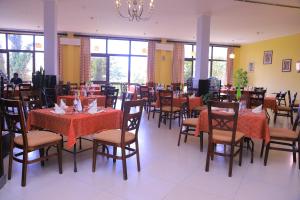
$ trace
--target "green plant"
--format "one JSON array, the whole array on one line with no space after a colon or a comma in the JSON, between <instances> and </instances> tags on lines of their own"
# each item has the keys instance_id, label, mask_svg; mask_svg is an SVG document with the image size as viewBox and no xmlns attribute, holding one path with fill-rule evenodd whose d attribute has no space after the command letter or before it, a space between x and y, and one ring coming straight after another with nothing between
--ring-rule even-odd
<instances>
[{"instance_id":1,"label":"green plant","mask_svg":"<svg viewBox=\"0 0 300 200\"><path fill-rule=\"evenodd\" d=\"M248 83L247 71L242 69L243 68L240 68L236 70L234 74L234 86L237 87L245 87L249 84Z\"/></svg>"}]
</instances>

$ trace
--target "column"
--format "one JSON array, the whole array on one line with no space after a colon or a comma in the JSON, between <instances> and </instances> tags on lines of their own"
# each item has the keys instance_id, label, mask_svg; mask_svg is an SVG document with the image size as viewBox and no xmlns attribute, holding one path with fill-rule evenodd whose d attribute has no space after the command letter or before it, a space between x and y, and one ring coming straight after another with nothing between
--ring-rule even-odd
<instances>
[{"instance_id":1,"label":"column","mask_svg":"<svg viewBox=\"0 0 300 200\"><path fill-rule=\"evenodd\" d=\"M198 18L197 23L197 31L196 52L196 57L195 76L193 86L194 88L198 88L198 83L199 79L201 80L209 78L208 77L208 61L209 53L210 33L210 16L208 15L203 15Z\"/></svg>"},{"instance_id":2,"label":"column","mask_svg":"<svg viewBox=\"0 0 300 200\"><path fill-rule=\"evenodd\" d=\"M45 74L48 75L58 75L58 71L57 46L57 1L55 0L44 0L44 48L45 46L44 53L44 58ZM58 81L58 76L57 79Z\"/></svg>"}]
</instances>

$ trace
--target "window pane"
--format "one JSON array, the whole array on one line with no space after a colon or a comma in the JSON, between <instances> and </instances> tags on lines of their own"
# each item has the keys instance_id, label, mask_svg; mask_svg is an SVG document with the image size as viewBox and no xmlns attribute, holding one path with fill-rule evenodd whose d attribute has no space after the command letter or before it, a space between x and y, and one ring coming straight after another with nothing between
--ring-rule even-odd
<instances>
[{"instance_id":1,"label":"window pane","mask_svg":"<svg viewBox=\"0 0 300 200\"><path fill-rule=\"evenodd\" d=\"M106 81L106 57L91 57L91 80L94 81Z\"/></svg>"},{"instance_id":2,"label":"window pane","mask_svg":"<svg viewBox=\"0 0 300 200\"><path fill-rule=\"evenodd\" d=\"M213 47L213 59L226 60L227 58L227 48L225 47Z\"/></svg>"},{"instance_id":3,"label":"window pane","mask_svg":"<svg viewBox=\"0 0 300 200\"><path fill-rule=\"evenodd\" d=\"M106 53L106 39L90 39L90 49L91 53Z\"/></svg>"},{"instance_id":4,"label":"window pane","mask_svg":"<svg viewBox=\"0 0 300 200\"><path fill-rule=\"evenodd\" d=\"M129 41L121 40L108 40L108 53L111 54L129 54Z\"/></svg>"},{"instance_id":5,"label":"window pane","mask_svg":"<svg viewBox=\"0 0 300 200\"><path fill-rule=\"evenodd\" d=\"M14 52L10 52L9 55L9 59L10 77L14 76L13 75L13 73L17 72L18 73L20 78L24 81L31 81L32 79L32 68L33 70L32 61L32 53L26 53Z\"/></svg>"},{"instance_id":6,"label":"window pane","mask_svg":"<svg viewBox=\"0 0 300 200\"><path fill-rule=\"evenodd\" d=\"M44 36L35 36L35 50L40 51L44 51Z\"/></svg>"},{"instance_id":7,"label":"window pane","mask_svg":"<svg viewBox=\"0 0 300 200\"><path fill-rule=\"evenodd\" d=\"M145 84L147 81L147 57L136 57L132 56L131 59L131 71L130 82L133 83Z\"/></svg>"},{"instance_id":8,"label":"window pane","mask_svg":"<svg viewBox=\"0 0 300 200\"><path fill-rule=\"evenodd\" d=\"M0 74L1 72L4 73L6 76L7 74L7 54L5 53L0 53Z\"/></svg>"},{"instance_id":9,"label":"window pane","mask_svg":"<svg viewBox=\"0 0 300 200\"><path fill-rule=\"evenodd\" d=\"M6 49L6 35L4 34L0 34L0 49Z\"/></svg>"},{"instance_id":10,"label":"window pane","mask_svg":"<svg viewBox=\"0 0 300 200\"><path fill-rule=\"evenodd\" d=\"M192 45L184 45L185 57L186 58L192 58L193 52Z\"/></svg>"},{"instance_id":11,"label":"window pane","mask_svg":"<svg viewBox=\"0 0 300 200\"><path fill-rule=\"evenodd\" d=\"M211 77L211 69L210 64L211 66L211 61L209 61L208 64L208 77Z\"/></svg>"},{"instance_id":12,"label":"window pane","mask_svg":"<svg viewBox=\"0 0 300 200\"><path fill-rule=\"evenodd\" d=\"M40 73L43 69L44 71L44 53L40 52L36 52L38 53L35 53L35 71L40 71Z\"/></svg>"},{"instance_id":13,"label":"window pane","mask_svg":"<svg viewBox=\"0 0 300 200\"><path fill-rule=\"evenodd\" d=\"M213 61L212 70L212 76L218 78L220 81L221 79L221 84L227 83L226 82L226 61Z\"/></svg>"},{"instance_id":14,"label":"window pane","mask_svg":"<svg viewBox=\"0 0 300 200\"><path fill-rule=\"evenodd\" d=\"M213 47L209 46L209 59L211 59L212 48Z\"/></svg>"},{"instance_id":15,"label":"window pane","mask_svg":"<svg viewBox=\"0 0 300 200\"><path fill-rule=\"evenodd\" d=\"M9 49L20 50L32 50L33 48L33 36L31 35L25 35L9 34L8 37L8 47Z\"/></svg>"},{"instance_id":16,"label":"window pane","mask_svg":"<svg viewBox=\"0 0 300 200\"><path fill-rule=\"evenodd\" d=\"M185 83L187 79L191 77L192 77L192 67L193 61L185 61L184 64L184 81Z\"/></svg>"},{"instance_id":17,"label":"window pane","mask_svg":"<svg viewBox=\"0 0 300 200\"><path fill-rule=\"evenodd\" d=\"M195 72L196 68L195 70L196 64L196 60L194 60L193 63L193 79L195 76Z\"/></svg>"},{"instance_id":18,"label":"window pane","mask_svg":"<svg viewBox=\"0 0 300 200\"><path fill-rule=\"evenodd\" d=\"M110 82L123 82L127 83L128 81L128 57L122 56L110 56L110 63L109 72Z\"/></svg>"},{"instance_id":19,"label":"window pane","mask_svg":"<svg viewBox=\"0 0 300 200\"><path fill-rule=\"evenodd\" d=\"M148 53L148 42L132 41L131 44L131 54L134 55L147 55Z\"/></svg>"}]
</instances>

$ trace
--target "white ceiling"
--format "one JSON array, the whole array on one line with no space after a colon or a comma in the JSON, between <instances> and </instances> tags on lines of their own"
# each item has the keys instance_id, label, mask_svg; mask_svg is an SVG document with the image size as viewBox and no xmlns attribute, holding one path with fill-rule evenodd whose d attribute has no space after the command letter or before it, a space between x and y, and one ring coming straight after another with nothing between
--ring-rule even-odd
<instances>
[{"instance_id":1,"label":"white ceiling","mask_svg":"<svg viewBox=\"0 0 300 200\"><path fill-rule=\"evenodd\" d=\"M300 9L288 8L264 5L253 4L229 0L155 0L155 10L150 20L139 22L130 22L125 19L120 17L114 7L114 0L57 0L58 4L58 31L62 31L101 35L120 36L150 38L163 38L177 40L194 41L196 33L196 22L198 17L204 14L211 15L211 43L232 44L241 44L293 34L300 33ZM0 0L0 29L13 29L43 31L43 0ZM285 4L296 6L300 6L300 0L260 0L260 1Z\"/></svg>"}]
</instances>

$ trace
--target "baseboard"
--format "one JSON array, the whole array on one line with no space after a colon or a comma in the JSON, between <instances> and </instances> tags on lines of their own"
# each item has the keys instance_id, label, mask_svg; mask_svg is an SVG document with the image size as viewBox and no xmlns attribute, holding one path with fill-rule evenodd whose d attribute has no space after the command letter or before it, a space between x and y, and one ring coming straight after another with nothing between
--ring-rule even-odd
<instances>
[{"instance_id":1,"label":"baseboard","mask_svg":"<svg viewBox=\"0 0 300 200\"><path fill-rule=\"evenodd\" d=\"M4 175L0 177L0 190L6 183L6 179L7 181L5 173Z\"/></svg>"}]
</instances>

